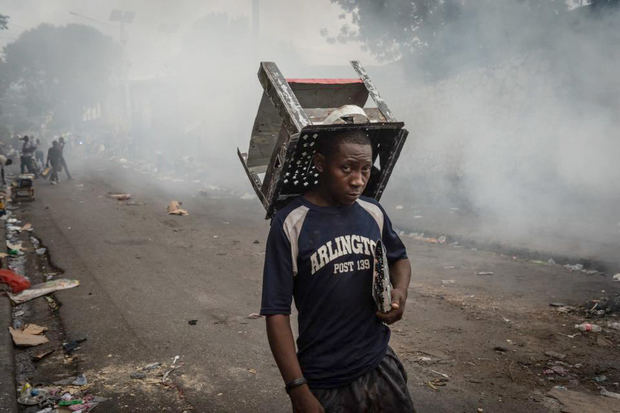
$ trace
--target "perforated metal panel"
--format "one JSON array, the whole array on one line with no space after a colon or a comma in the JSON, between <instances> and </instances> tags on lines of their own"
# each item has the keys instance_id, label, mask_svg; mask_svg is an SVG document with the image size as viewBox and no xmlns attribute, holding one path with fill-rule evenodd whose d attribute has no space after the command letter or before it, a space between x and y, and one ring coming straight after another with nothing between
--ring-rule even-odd
<instances>
[{"instance_id":1,"label":"perforated metal panel","mask_svg":"<svg viewBox=\"0 0 620 413\"><path fill-rule=\"evenodd\" d=\"M327 139L337 133L348 130L364 130L370 138L373 146L373 170L364 194L379 200L390 176L408 133L403 124L394 119L385 102L381 99L365 71L357 62L351 62L360 79L311 79L306 82L302 79L286 81L273 62L262 62L258 73L264 92L255 122L250 142L249 155L238 150L238 155L254 189L266 210L268 219L292 198L301 195L318 183L319 175L314 166L313 159L318 139ZM336 123L327 125L324 121L336 108L331 106L339 103L363 105L369 95L375 102L378 108L363 108L369 122L358 124ZM306 105L324 104L331 107L306 107ZM302 94L302 99L298 100L293 88ZM266 173L262 179L257 174Z\"/></svg>"}]
</instances>

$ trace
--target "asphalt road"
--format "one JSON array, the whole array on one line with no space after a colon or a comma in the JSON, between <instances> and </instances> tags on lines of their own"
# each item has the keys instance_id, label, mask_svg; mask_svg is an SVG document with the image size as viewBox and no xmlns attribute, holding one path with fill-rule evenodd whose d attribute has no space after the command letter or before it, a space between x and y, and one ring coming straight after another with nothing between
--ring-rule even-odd
<instances>
[{"instance_id":1,"label":"asphalt road","mask_svg":"<svg viewBox=\"0 0 620 413\"><path fill-rule=\"evenodd\" d=\"M160 180L102 159L72 171L76 179L54 186L38 181L36 202L21 205L19 212L35 226L35 233L49 250L52 262L65 271L64 277L80 279L81 287L55 294L63 305L59 312L68 336L85 334L89 337L80 350L80 370L90 377L99 393L111 398L106 411L177 411L286 412L291 408L266 340L263 319L249 319L248 314L259 311L264 242L269 226L257 199L244 200L212 190L202 193L197 185ZM557 314L548 303L560 301L577 306L587 300L620 293L620 288L607 277L568 271L559 265L545 265L493 252L478 251L455 245L437 245L404 236L413 265L413 281L405 319L393 327L392 345L403 360L410 377L410 388L420 412L491 411L549 411L549 400L544 393L559 382L583 392L596 392L591 378L603 370L611 383L620 381L619 337L612 331L603 345L587 334L569 338L581 314ZM179 354L182 367L170 373L174 386L160 386L155 381L129 379L130 373L150 362L169 363ZM582 363L568 375L551 380L541 373L550 360L543 352L550 350L567 353L567 364ZM182 201L190 216L167 216L166 205L172 199ZM131 192L132 202L121 202L107 197L108 192ZM441 374L450 377L445 386L431 385ZM494 272L487 276L476 275L479 271Z\"/></svg>"}]
</instances>

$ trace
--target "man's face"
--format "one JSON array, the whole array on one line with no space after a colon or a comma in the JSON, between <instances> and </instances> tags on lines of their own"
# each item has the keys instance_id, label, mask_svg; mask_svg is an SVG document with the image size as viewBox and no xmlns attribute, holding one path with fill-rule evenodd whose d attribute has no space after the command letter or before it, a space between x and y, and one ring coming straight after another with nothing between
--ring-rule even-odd
<instances>
[{"instance_id":1,"label":"man's face","mask_svg":"<svg viewBox=\"0 0 620 413\"><path fill-rule=\"evenodd\" d=\"M372 149L370 145L351 143L342 143L337 146L337 151L327 157L320 154L318 155L316 164L317 168L322 174L321 178L325 187L328 191L330 197L340 205L351 205L358 199L363 192L369 180L372 164Z\"/></svg>"}]
</instances>

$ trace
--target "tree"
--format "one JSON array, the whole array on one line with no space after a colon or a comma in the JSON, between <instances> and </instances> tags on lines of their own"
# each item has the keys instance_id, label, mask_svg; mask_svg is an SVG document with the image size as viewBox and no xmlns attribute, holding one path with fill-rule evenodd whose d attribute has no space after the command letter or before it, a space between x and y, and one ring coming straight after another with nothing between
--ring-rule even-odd
<instances>
[{"instance_id":1,"label":"tree","mask_svg":"<svg viewBox=\"0 0 620 413\"><path fill-rule=\"evenodd\" d=\"M345 14L349 14L356 28L351 28L347 23L342 26L338 35L332 36L325 30L321 31L328 41L360 41L380 60L394 60L411 57L436 59L456 51L463 55L467 52L470 58L475 58L488 50L495 49L495 44L516 33L520 36L531 22L547 19L555 20L567 10L565 2L554 0L478 0L474 1L452 0L330 0L342 8Z\"/></svg>"},{"instance_id":2,"label":"tree","mask_svg":"<svg viewBox=\"0 0 620 413\"><path fill-rule=\"evenodd\" d=\"M120 65L120 47L111 39L90 26L72 24L61 27L44 24L22 33L18 39L4 48L3 69L6 94L9 88L12 96L24 105L27 113L35 123L51 116L52 123L59 127L67 127L80 119L84 108L101 102L114 84Z\"/></svg>"},{"instance_id":3,"label":"tree","mask_svg":"<svg viewBox=\"0 0 620 413\"><path fill-rule=\"evenodd\" d=\"M8 28L8 24L9 16L0 14L0 30L7 30Z\"/></svg>"}]
</instances>

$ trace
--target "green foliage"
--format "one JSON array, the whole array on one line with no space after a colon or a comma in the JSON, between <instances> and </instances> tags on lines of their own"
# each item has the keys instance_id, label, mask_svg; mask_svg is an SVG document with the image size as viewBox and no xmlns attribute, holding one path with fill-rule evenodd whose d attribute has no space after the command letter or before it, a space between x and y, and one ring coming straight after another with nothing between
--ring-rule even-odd
<instances>
[{"instance_id":1,"label":"green foliage","mask_svg":"<svg viewBox=\"0 0 620 413\"><path fill-rule=\"evenodd\" d=\"M25 112L36 123L52 116L51 120L59 126L68 125L80 119L84 107L93 105L103 100L113 84L120 68L120 47L111 39L90 26L73 24L61 27L44 24L22 33L18 39L4 48L4 61L2 69L4 76L4 92L12 94L12 100L24 106Z\"/></svg>"}]
</instances>

